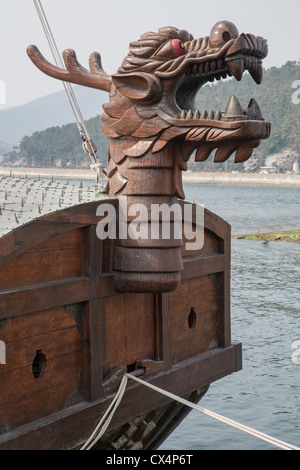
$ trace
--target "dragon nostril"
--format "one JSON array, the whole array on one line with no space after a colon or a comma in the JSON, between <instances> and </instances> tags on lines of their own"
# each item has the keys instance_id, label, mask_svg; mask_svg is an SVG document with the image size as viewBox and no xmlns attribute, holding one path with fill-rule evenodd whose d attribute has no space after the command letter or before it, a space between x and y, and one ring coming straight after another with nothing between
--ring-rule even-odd
<instances>
[{"instance_id":1,"label":"dragon nostril","mask_svg":"<svg viewBox=\"0 0 300 470\"><path fill-rule=\"evenodd\" d=\"M238 30L234 24L228 21L221 21L216 23L212 29L210 34L209 43L212 48L220 48L225 44L232 39L238 38L239 34Z\"/></svg>"},{"instance_id":2,"label":"dragon nostril","mask_svg":"<svg viewBox=\"0 0 300 470\"><path fill-rule=\"evenodd\" d=\"M228 31L224 31L222 35L223 39L225 43L229 41L230 41L231 37L230 33Z\"/></svg>"}]
</instances>

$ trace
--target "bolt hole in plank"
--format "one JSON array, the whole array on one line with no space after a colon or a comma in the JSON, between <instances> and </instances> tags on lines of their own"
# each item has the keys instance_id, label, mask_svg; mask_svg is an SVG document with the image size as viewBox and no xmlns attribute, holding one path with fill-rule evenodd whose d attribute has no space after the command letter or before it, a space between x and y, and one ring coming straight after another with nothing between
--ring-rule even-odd
<instances>
[{"instance_id":1,"label":"bolt hole in plank","mask_svg":"<svg viewBox=\"0 0 300 470\"><path fill-rule=\"evenodd\" d=\"M190 329L195 329L197 320L197 316L195 311L193 307L192 306L188 319L188 324Z\"/></svg>"},{"instance_id":2,"label":"bolt hole in plank","mask_svg":"<svg viewBox=\"0 0 300 470\"><path fill-rule=\"evenodd\" d=\"M136 363L132 363L134 364L127 365L127 373L130 373L134 371L135 369L136 371Z\"/></svg>"},{"instance_id":3,"label":"bolt hole in plank","mask_svg":"<svg viewBox=\"0 0 300 470\"><path fill-rule=\"evenodd\" d=\"M34 358L32 364L32 369L33 375L35 379L40 379L44 376L46 368L46 357L42 352L42 350L37 350Z\"/></svg>"}]
</instances>

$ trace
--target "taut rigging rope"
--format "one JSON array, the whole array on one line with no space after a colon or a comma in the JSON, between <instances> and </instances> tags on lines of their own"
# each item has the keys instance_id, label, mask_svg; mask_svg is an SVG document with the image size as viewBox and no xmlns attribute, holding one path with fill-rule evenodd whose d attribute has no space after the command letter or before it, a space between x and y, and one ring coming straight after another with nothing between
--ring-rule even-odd
<instances>
[{"instance_id":1,"label":"taut rigging rope","mask_svg":"<svg viewBox=\"0 0 300 470\"><path fill-rule=\"evenodd\" d=\"M106 173L96 154L97 149L90 137L87 129L77 100L72 87L70 83L62 82L69 102L76 121L77 127L83 142L83 148L88 155L94 160L90 167L97 172L97 186L100 178L103 186L103 177ZM37 12L43 28L56 65L57 67L65 68L52 32L44 10L40 0L33 0Z\"/></svg>"}]
</instances>

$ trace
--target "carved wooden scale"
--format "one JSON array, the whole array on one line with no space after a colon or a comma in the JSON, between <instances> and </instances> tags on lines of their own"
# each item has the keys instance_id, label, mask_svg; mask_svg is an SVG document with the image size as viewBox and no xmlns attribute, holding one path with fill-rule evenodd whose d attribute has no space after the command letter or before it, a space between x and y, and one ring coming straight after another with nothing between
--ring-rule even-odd
<instances>
[{"instance_id":1,"label":"carved wooden scale","mask_svg":"<svg viewBox=\"0 0 300 470\"><path fill-rule=\"evenodd\" d=\"M148 207L153 203L170 205L185 197L182 186L182 171L186 170L186 164L192 153L196 151L196 161L205 161L215 149L214 162L224 162L236 151L235 162L240 163L250 158L254 148L270 135L271 125L263 119L258 104L252 98L247 109L243 109L236 97L231 97L224 113L201 112L195 109L195 97L200 88L208 82L232 76L239 81L247 69L257 84L261 82L263 74L262 61L268 54L267 40L250 34L240 34L234 24L223 20L215 25L208 37L196 39L186 31L171 27L160 28L158 32L144 33L139 40L131 43L129 52L116 74L109 76L103 70L99 53L92 53L90 57L90 71L79 64L74 51L69 49L63 53L66 69L61 69L48 63L35 46L28 46L28 55L37 67L45 73L57 79L107 91L109 95L109 103L104 105L103 130L109 141L108 170L108 195L127 196L128 211L132 204L142 203ZM116 240L113 265L115 289L121 292L168 292L176 289L180 283L182 267L181 240L164 240L160 238L153 241L150 236L147 240Z\"/></svg>"}]
</instances>

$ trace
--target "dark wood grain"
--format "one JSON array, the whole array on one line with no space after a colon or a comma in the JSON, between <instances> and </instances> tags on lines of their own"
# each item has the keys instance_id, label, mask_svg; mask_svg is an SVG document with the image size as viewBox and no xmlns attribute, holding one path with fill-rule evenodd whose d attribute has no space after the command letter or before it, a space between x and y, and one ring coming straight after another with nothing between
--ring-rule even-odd
<instances>
[{"instance_id":1,"label":"dark wood grain","mask_svg":"<svg viewBox=\"0 0 300 470\"><path fill-rule=\"evenodd\" d=\"M107 409L112 398L108 398L91 403L84 402L63 411L53 414L50 418L37 421L31 425L24 426L15 431L0 436L0 449L10 450L55 449L75 448L84 443L98 422L99 418ZM209 384L229 374L237 371L236 364L240 355L239 345L224 349L217 349L206 354L177 365L169 372L167 383L162 373L150 379L153 384L171 391L176 394L182 396L186 395L188 390L197 388L204 384ZM124 406L118 409L110 428L117 424L126 424L132 415L133 408L138 416L170 400L138 384L131 384L124 397ZM143 400L139 400L142 393Z\"/></svg>"}]
</instances>

